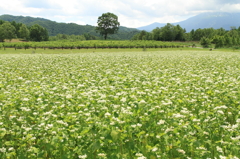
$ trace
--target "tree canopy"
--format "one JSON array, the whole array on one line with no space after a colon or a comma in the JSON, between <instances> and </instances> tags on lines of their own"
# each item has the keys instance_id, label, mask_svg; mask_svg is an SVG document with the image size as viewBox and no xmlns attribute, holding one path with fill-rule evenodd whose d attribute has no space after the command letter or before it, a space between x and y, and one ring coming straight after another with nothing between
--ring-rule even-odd
<instances>
[{"instance_id":1,"label":"tree canopy","mask_svg":"<svg viewBox=\"0 0 240 159\"><path fill-rule=\"evenodd\" d=\"M16 37L16 29L13 25L12 26L10 22L7 22L3 23L0 27L0 41L3 41L5 39L9 39L11 41L12 39Z\"/></svg>"},{"instance_id":2,"label":"tree canopy","mask_svg":"<svg viewBox=\"0 0 240 159\"><path fill-rule=\"evenodd\" d=\"M103 13L102 16L98 17L98 22L97 20L98 26L94 29L97 30L95 31L100 33L100 35L104 36L105 41L107 39L107 35L109 34L113 34L117 33L118 29L119 29L120 23L118 22L118 18L115 14L111 13L107 12L109 13Z\"/></svg>"},{"instance_id":3,"label":"tree canopy","mask_svg":"<svg viewBox=\"0 0 240 159\"><path fill-rule=\"evenodd\" d=\"M11 41L14 38L21 38L25 40L40 41L46 41L50 38L49 37L47 29L37 24L36 24L32 26L26 26L26 25L21 23L17 23L14 21L11 22L5 21L0 20L0 42L4 42L5 39L7 39Z\"/></svg>"},{"instance_id":4,"label":"tree canopy","mask_svg":"<svg viewBox=\"0 0 240 159\"><path fill-rule=\"evenodd\" d=\"M34 41L47 41L49 37L48 34L47 30L41 26L37 24L36 24L30 27L30 39Z\"/></svg>"}]
</instances>

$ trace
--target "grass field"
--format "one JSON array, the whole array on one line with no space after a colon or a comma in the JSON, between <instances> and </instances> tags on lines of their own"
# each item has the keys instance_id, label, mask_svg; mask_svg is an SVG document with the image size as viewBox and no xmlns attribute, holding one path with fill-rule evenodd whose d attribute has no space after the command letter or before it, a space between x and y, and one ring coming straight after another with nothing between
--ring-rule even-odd
<instances>
[{"instance_id":1,"label":"grass field","mask_svg":"<svg viewBox=\"0 0 240 159\"><path fill-rule=\"evenodd\" d=\"M37 159L73 159L80 158L99 159L103 158L114 159L154 159L159 158L163 159L202 158L240 158L240 51L210 51L206 49L148 49L144 51L140 49L120 49L58 50L21 50L7 49L0 52L0 158Z\"/></svg>"}]
</instances>

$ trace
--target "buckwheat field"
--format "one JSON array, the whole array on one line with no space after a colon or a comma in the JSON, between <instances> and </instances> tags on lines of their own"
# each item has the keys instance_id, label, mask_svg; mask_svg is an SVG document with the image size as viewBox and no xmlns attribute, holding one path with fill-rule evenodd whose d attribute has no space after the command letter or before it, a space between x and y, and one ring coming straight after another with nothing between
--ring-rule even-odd
<instances>
[{"instance_id":1,"label":"buckwheat field","mask_svg":"<svg viewBox=\"0 0 240 159\"><path fill-rule=\"evenodd\" d=\"M79 158L100 159L180 159L213 158L240 159L240 56L239 52L179 51L158 51L160 52L100 53L58 54L1 54L0 59L0 159L75 159Z\"/></svg>"}]
</instances>

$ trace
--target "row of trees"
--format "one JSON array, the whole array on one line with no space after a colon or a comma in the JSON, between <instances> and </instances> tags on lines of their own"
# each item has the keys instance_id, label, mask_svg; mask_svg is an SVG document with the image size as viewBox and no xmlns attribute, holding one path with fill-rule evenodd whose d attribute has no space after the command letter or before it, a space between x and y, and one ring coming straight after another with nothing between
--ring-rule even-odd
<instances>
[{"instance_id":1,"label":"row of trees","mask_svg":"<svg viewBox=\"0 0 240 159\"><path fill-rule=\"evenodd\" d=\"M132 40L149 40L166 41L185 41L186 39L186 30L180 27L182 26L178 25L175 26L169 23L168 22L165 26L160 28L158 27L152 30L152 32L142 31L134 36L133 36Z\"/></svg>"},{"instance_id":2,"label":"row of trees","mask_svg":"<svg viewBox=\"0 0 240 159\"><path fill-rule=\"evenodd\" d=\"M10 40L10 41L15 38L20 38L25 40L38 41L45 41L49 40L49 38L48 31L40 25L36 24L29 27L24 24L20 23L16 23L15 21L11 22L4 21L0 20L0 42L2 42L6 39Z\"/></svg>"},{"instance_id":3,"label":"row of trees","mask_svg":"<svg viewBox=\"0 0 240 159\"><path fill-rule=\"evenodd\" d=\"M142 31L134 36L133 36L132 40L148 40L167 41L200 41L203 37L211 40L212 39L219 39L219 37L223 37L226 39L230 39L226 37L234 38L233 39L233 41L237 41L235 40L240 37L240 26L238 29L235 27L231 27L231 29L230 30L226 30L222 28L219 29L207 28L202 29L200 28L196 30L192 30L188 33L186 33L186 30L179 25L175 26L169 23L164 26L165 27L158 28L158 27L151 31L152 32Z\"/></svg>"},{"instance_id":4,"label":"row of trees","mask_svg":"<svg viewBox=\"0 0 240 159\"><path fill-rule=\"evenodd\" d=\"M237 49L240 44L240 37L231 36L227 34L223 35L225 36L221 36L217 35L212 38L202 37L200 41L200 43L203 47L208 48L208 47L212 47L212 43L213 44L215 48L232 47L237 47Z\"/></svg>"}]
</instances>

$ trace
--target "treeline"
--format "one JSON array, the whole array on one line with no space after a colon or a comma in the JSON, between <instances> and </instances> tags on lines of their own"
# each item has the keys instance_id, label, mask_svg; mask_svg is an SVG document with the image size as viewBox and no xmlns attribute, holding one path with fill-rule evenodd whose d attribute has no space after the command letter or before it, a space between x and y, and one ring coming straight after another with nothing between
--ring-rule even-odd
<instances>
[{"instance_id":1,"label":"treeline","mask_svg":"<svg viewBox=\"0 0 240 159\"><path fill-rule=\"evenodd\" d=\"M208 47L212 44L214 44L216 48L223 47L230 47L240 45L240 27L236 28L237 27L231 27L230 30L226 30L222 28L216 29L210 28L206 28L202 29L200 28L196 30L192 30L188 33L186 33L186 30L179 25L173 25L169 23L164 26L165 27L158 28L158 27L151 31L152 32L142 31L134 36L133 36L132 40L147 40L168 41L200 41L201 43L204 47Z\"/></svg>"},{"instance_id":2,"label":"treeline","mask_svg":"<svg viewBox=\"0 0 240 159\"><path fill-rule=\"evenodd\" d=\"M240 26L238 29L234 27L232 27L231 30L227 31L223 29L218 29L214 31L218 33L217 34L213 34L202 36L200 40L200 44L204 47L214 47L212 46L213 44L215 48L227 48L232 47L239 48L240 44Z\"/></svg>"},{"instance_id":3,"label":"treeline","mask_svg":"<svg viewBox=\"0 0 240 159\"><path fill-rule=\"evenodd\" d=\"M150 32L144 31L144 30L137 34L133 36L132 40L148 40L165 41L185 41L186 39L186 30L180 27L180 25L175 26L169 23L168 23L163 27L159 28L159 27L156 28Z\"/></svg>"},{"instance_id":4,"label":"treeline","mask_svg":"<svg viewBox=\"0 0 240 159\"><path fill-rule=\"evenodd\" d=\"M1 17L0 15L0 19L11 22L14 21L18 23L22 23L28 26L32 26L36 24L37 24L47 29L48 33L50 37L53 36L52 40L53 39L59 34L70 35L68 36L77 35L75 36L84 35L87 41L88 40L92 40L93 37L85 36L85 34L86 34L97 37L97 39L103 39L103 38L100 34L95 32L95 26L87 25L80 25L73 23L60 23L52 21L47 19L39 18L28 17L18 16L6 15L2 15ZM134 28L129 28L121 26L120 25L118 32L119 33L113 34L108 36L108 40L129 40L136 34L140 32L140 31Z\"/></svg>"},{"instance_id":5,"label":"treeline","mask_svg":"<svg viewBox=\"0 0 240 159\"><path fill-rule=\"evenodd\" d=\"M6 39L11 41L12 39L16 38L20 38L24 40L37 41L48 41L49 39L49 37L47 29L37 24L30 26L26 26L26 25L21 23L17 23L14 21L11 22L0 20L0 42L2 42Z\"/></svg>"}]
</instances>

